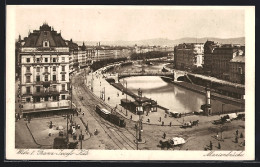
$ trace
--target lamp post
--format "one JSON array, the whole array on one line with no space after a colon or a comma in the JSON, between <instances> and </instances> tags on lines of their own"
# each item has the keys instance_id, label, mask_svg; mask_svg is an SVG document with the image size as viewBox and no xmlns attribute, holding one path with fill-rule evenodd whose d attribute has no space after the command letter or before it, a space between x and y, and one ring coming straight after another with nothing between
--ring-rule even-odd
<instances>
[{"instance_id":1,"label":"lamp post","mask_svg":"<svg viewBox=\"0 0 260 167\"><path fill-rule=\"evenodd\" d=\"M226 104L222 103L222 114L224 114L224 105Z\"/></svg>"}]
</instances>

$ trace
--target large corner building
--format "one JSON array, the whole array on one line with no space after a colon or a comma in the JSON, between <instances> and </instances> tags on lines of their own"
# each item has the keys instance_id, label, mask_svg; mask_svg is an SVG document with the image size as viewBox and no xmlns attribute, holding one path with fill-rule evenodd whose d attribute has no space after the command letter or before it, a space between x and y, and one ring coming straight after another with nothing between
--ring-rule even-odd
<instances>
[{"instance_id":1,"label":"large corner building","mask_svg":"<svg viewBox=\"0 0 260 167\"><path fill-rule=\"evenodd\" d=\"M26 37L24 39L24 43L20 49L19 55L21 63L20 66L21 70L20 83L20 91L22 107L22 114L26 113L46 111L52 111L68 109L70 108L70 100L69 59L70 54L68 45L65 42L60 33L58 33L51 28L48 24L44 23L39 30L35 30Z\"/></svg>"}]
</instances>

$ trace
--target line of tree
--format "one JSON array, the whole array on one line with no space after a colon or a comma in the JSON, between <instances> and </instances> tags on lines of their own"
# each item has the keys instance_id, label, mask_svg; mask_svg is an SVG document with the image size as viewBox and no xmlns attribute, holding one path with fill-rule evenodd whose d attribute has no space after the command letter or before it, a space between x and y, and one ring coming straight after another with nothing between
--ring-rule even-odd
<instances>
[{"instance_id":1,"label":"line of tree","mask_svg":"<svg viewBox=\"0 0 260 167\"><path fill-rule=\"evenodd\" d=\"M168 52L152 51L151 52L141 53L133 53L131 56L131 60L139 60L148 59L159 58L168 56Z\"/></svg>"},{"instance_id":2,"label":"line of tree","mask_svg":"<svg viewBox=\"0 0 260 167\"><path fill-rule=\"evenodd\" d=\"M91 66L91 70L92 68L94 72L95 71L103 67L104 67L109 64L122 61L126 61L127 58L119 58L115 59L106 59L94 62Z\"/></svg>"}]
</instances>

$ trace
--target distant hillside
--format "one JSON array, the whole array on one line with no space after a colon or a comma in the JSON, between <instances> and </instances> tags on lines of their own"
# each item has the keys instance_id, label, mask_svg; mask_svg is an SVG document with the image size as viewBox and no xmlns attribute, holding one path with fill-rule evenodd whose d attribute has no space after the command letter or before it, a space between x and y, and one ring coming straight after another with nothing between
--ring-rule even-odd
<instances>
[{"instance_id":1,"label":"distant hillside","mask_svg":"<svg viewBox=\"0 0 260 167\"><path fill-rule=\"evenodd\" d=\"M147 45L154 46L152 45L169 46L173 46L182 43L204 43L208 40L211 40L219 43L226 44L239 44L244 45L245 43L245 37L234 38L230 38L224 39L211 37L199 38L190 38L186 37L188 38L182 38L174 40L169 39L165 38L160 38L150 39L135 41L122 41L124 40L116 41L100 41L101 45L105 45L124 46L132 46L136 44L139 46L142 45ZM89 45L96 46L99 41L84 41L86 45ZM80 45L82 45L83 41L79 41L75 43L77 43Z\"/></svg>"}]
</instances>

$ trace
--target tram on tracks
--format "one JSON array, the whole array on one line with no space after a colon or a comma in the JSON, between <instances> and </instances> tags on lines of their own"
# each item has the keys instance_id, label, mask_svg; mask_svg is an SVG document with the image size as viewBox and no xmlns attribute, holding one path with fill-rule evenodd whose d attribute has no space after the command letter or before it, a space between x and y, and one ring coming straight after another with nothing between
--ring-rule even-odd
<instances>
[{"instance_id":1,"label":"tram on tracks","mask_svg":"<svg viewBox=\"0 0 260 167\"><path fill-rule=\"evenodd\" d=\"M123 117L117 114L112 113L106 109L104 108L99 104L97 105L96 106L96 113L98 113L103 119L107 120L112 123L120 127L125 127L126 125L125 121Z\"/></svg>"}]
</instances>

